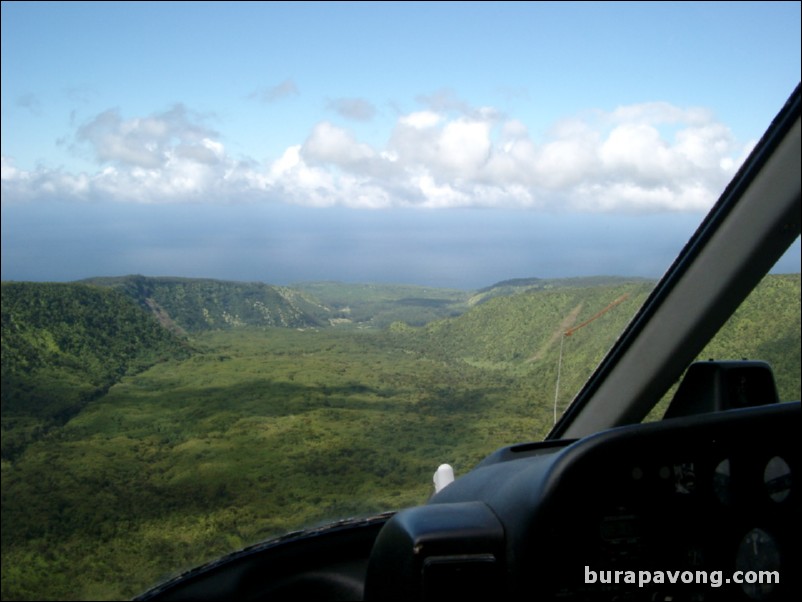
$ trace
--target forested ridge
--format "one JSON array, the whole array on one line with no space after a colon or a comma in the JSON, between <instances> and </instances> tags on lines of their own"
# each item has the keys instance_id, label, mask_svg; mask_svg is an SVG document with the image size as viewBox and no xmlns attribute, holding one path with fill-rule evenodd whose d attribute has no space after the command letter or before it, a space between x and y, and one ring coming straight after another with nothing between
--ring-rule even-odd
<instances>
[{"instance_id":1,"label":"forested ridge","mask_svg":"<svg viewBox=\"0 0 802 602\"><path fill-rule=\"evenodd\" d=\"M79 412L88 401L102 395L125 374L137 372L157 362L186 357L190 351L187 343L170 333L118 291L77 284L2 282L2 390L0 394L3 425L2 453L4 458L14 454L29 440L51 427L63 424Z\"/></svg>"},{"instance_id":2,"label":"forested ridge","mask_svg":"<svg viewBox=\"0 0 802 602\"><path fill-rule=\"evenodd\" d=\"M164 325L180 331L197 332L208 330L247 326L304 327L318 325L325 320L326 310L315 301L294 289L255 282L239 282L204 279L133 276L114 278L93 278L84 282L117 290L134 300L144 309L151 311Z\"/></svg>"},{"instance_id":3,"label":"forested ridge","mask_svg":"<svg viewBox=\"0 0 802 602\"><path fill-rule=\"evenodd\" d=\"M251 284L127 277L102 284L2 283L3 449L2 476L2 599L126 599L172 574L260 540L309 525L421 503L430 495L432 471L442 462L451 462L459 476L501 445L540 439L552 426L558 361L563 345L558 410L564 408L649 293L651 282L611 278L600 282L522 280L502 283L473 304L476 293L387 285L306 284L280 293L314 319L302 322L248 323L246 309L272 292ZM765 359L774 366L782 399L800 398L800 276L769 275L700 357ZM609 311L566 338L565 333L619 300Z\"/></svg>"}]
</instances>

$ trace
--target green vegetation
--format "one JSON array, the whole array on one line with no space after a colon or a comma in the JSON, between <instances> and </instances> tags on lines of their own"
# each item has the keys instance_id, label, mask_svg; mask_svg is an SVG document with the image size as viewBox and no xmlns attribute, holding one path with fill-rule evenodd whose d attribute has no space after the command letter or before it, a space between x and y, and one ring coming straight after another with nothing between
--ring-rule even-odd
<instances>
[{"instance_id":1,"label":"green vegetation","mask_svg":"<svg viewBox=\"0 0 802 602\"><path fill-rule=\"evenodd\" d=\"M75 284L2 283L2 391L0 400L2 415L2 455L4 459L13 457L27 444L52 428L63 424L80 411L88 401L104 394L110 386L125 374L139 371L157 362L188 355L186 344L162 328L127 297L115 291Z\"/></svg>"},{"instance_id":2,"label":"green vegetation","mask_svg":"<svg viewBox=\"0 0 802 602\"><path fill-rule=\"evenodd\" d=\"M128 276L117 278L94 278L84 282L100 286L111 287L127 295L143 308L151 311L164 326L178 332L198 332L206 330L251 326L305 327L319 324L327 319L327 310L297 290L260 283L229 282L207 279L169 278L152 278L141 276Z\"/></svg>"},{"instance_id":3,"label":"green vegetation","mask_svg":"<svg viewBox=\"0 0 802 602\"><path fill-rule=\"evenodd\" d=\"M703 360L710 358L723 359L764 359L772 365L780 400L800 400L800 332L801 328L800 311L800 274L767 276L697 358Z\"/></svg>"},{"instance_id":4,"label":"green vegetation","mask_svg":"<svg viewBox=\"0 0 802 602\"><path fill-rule=\"evenodd\" d=\"M333 325L379 328L385 328L394 322L402 322L414 326L420 326L437 319L458 315L466 311L470 293L458 290L406 285L378 284L348 284L336 282L308 282L297 284L293 287L319 300L331 311L330 320Z\"/></svg>"},{"instance_id":5,"label":"green vegetation","mask_svg":"<svg viewBox=\"0 0 802 602\"><path fill-rule=\"evenodd\" d=\"M522 292L534 292L568 288L588 288L602 286L613 286L637 282L641 284L648 284L652 281L641 278L627 278L611 276L594 276L590 277L580 277L557 279L521 278L502 281L476 291L469 299L469 304L474 305L495 297L516 294Z\"/></svg>"},{"instance_id":6,"label":"green vegetation","mask_svg":"<svg viewBox=\"0 0 802 602\"><path fill-rule=\"evenodd\" d=\"M432 473L441 462L449 462L461 475L499 446L542 438L551 426L558 359L562 350L560 409L566 405L649 292L650 283L618 280L531 289L531 282L444 319L429 322L425 304L406 303L404 299L437 299L456 308L468 301L453 291L377 289L362 305L346 285L329 285L328 298L309 284L298 296L336 313L335 300L364 311L363 328L241 326L199 327L175 308L196 311L211 307L236 315L226 303L246 303L218 291L218 296L181 305L163 292L139 298L158 299L163 324L178 324L191 334L191 348L161 327L120 284L100 288L74 285L3 285L2 599L127 599L175 573L262 539L329 520L378 512L424 502L430 494ZM795 275L768 277L703 356L764 358L776 366L782 398L799 398L800 280ZM68 420L54 420L35 437L19 437L23 417L42 421L73 399L81 398ZM408 318L383 329L369 327L371 302L384 321L393 313L393 299ZM562 335L626 294L624 301L568 338ZM33 383L45 375L52 395L40 403L44 389ZM26 441L5 454L7 436ZM135 332L142 343L123 355ZM93 367L77 374L70 367L77 364ZM169 285L175 298L182 287ZM6 396L13 400L6 418Z\"/></svg>"},{"instance_id":7,"label":"green vegetation","mask_svg":"<svg viewBox=\"0 0 802 602\"><path fill-rule=\"evenodd\" d=\"M800 334L802 330L800 306L800 274L767 275L699 355L695 361L714 359L754 359L767 361L772 367L780 401L797 400L801 398L800 370L801 358ZM680 379L654 407L647 420L658 420L662 417L677 389Z\"/></svg>"}]
</instances>

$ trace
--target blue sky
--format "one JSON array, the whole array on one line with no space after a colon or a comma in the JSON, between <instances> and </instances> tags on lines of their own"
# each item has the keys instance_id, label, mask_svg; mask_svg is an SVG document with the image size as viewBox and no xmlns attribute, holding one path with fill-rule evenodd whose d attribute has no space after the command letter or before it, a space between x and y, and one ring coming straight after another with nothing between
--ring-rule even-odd
<instances>
[{"instance_id":1,"label":"blue sky","mask_svg":"<svg viewBox=\"0 0 802 602\"><path fill-rule=\"evenodd\" d=\"M480 3L3 2L2 7L2 279L59 280L134 273L289 283L304 280L386 281L475 288L506 278L613 274L659 277L800 79L800 3L784 3ZM779 270L799 270L798 244Z\"/></svg>"}]
</instances>

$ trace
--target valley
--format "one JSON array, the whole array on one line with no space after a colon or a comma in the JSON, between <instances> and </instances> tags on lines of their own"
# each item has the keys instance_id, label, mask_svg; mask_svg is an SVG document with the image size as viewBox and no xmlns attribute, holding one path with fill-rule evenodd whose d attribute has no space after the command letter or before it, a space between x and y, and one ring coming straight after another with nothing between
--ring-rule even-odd
<instances>
[{"instance_id":1,"label":"valley","mask_svg":"<svg viewBox=\"0 0 802 602\"><path fill-rule=\"evenodd\" d=\"M485 291L480 303L473 292L322 283L277 292L266 285L221 284L217 281L154 282L143 279L133 288L130 281L66 285L3 283L2 599L126 599L179 572L267 538L341 518L369 515L424 502L432 492L432 474L440 463L449 462L459 476L502 445L542 439L552 426L555 402L562 411L649 293L652 282L615 279L593 282L529 280L504 284L504 293ZM782 399L799 399L800 275L769 276L701 357L739 357L745 353L774 364ZM627 299L562 342L560 399L554 400L562 331L589 319L625 294ZM269 324L258 322L267 315L287 317ZM248 313L261 302L268 311Z\"/></svg>"}]
</instances>

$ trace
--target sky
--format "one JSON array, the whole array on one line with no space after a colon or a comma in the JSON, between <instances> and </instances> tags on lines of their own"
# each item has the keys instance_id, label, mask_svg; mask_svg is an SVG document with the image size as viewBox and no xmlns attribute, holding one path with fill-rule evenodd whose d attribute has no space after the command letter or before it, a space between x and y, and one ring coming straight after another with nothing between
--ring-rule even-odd
<instances>
[{"instance_id":1,"label":"sky","mask_svg":"<svg viewBox=\"0 0 802 602\"><path fill-rule=\"evenodd\" d=\"M129 274L200 277L288 284L301 281L391 282L472 289L510 278L600 275L660 277L800 81L800 2L625 3L519 2L2 2L2 280L59 281ZM776 269L799 272L799 241Z\"/></svg>"}]
</instances>

